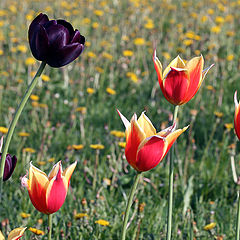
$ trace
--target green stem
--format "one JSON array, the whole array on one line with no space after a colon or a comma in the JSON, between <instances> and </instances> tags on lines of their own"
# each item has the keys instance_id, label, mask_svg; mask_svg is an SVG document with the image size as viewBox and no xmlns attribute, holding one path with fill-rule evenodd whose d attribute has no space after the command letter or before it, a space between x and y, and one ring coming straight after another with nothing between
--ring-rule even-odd
<instances>
[{"instance_id":1,"label":"green stem","mask_svg":"<svg viewBox=\"0 0 240 240\"><path fill-rule=\"evenodd\" d=\"M52 214L49 214L48 217L48 240L51 240L52 230Z\"/></svg>"},{"instance_id":2,"label":"green stem","mask_svg":"<svg viewBox=\"0 0 240 240\"><path fill-rule=\"evenodd\" d=\"M124 217L124 223L123 221L122 231L121 240L125 240L126 236L126 230L127 230L126 228L129 216L130 210L132 203L135 191L141 175L141 172L137 172L136 176L135 177L134 183L131 189L130 195L129 195L126 209Z\"/></svg>"},{"instance_id":3,"label":"green stem","mask_svg":"<svg viewBox=\"0 0 240 240\"><path fill-rule=\"evenodd\" d=\"M174 148L172 145L170 158L169 173L169 189L168 206L168 214L167 231L167 240L171 240L171 236L172 220L172 214L173 196L173 173L174 168L173 164L174 156ZM176 106L175 107L173 119L173 124L176 121L179 107L178 105Z\"/></svg>"},{"instance_id":4,"label":"green stem","mask_svg":"<svg viewBox=\"0 0 240 240\"><path fill-rule=\"evenodd\" d=\"M240 203L239 190L237 196L238 194L238 203L237 218L236 231L235 240L239 240L240 230Z\"/></svg>"},{"instance_id":5,"label":"green stem","mask_svg":"<svg viewBox=\"0 0 240 240\"><path fill-rule=\"evenodd\" d=\"M2 186L2 185L4 170L6 155L8 151L9 146L13 133L19 118L28 99L37 83L39 77L43 71L46 65L46 62L42 62L37 72L29 86L18 107L16 111L13 119L10 125L10 127L7 134L5 144L4 142L4 146L1 159L0 174L0 198L1 200Z\"/></svg>"}]
</instances>

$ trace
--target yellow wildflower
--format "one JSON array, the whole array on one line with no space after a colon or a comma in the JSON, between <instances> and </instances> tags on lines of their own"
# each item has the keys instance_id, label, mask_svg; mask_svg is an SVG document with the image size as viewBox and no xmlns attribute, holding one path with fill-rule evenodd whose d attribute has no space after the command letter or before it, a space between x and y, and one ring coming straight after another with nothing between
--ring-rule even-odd
<instances>
[{"instance_id":1,"label":"yellow wildflower","mask_svg":"<svg viewBox=\"0 0 240 240\"><path fill-rule=\"evenodd\" d=\"M126 75L128 77L134 82L137 83L138 82L138 78L136 74L132 72L127 72Z\"/></svg>"},{"instance_id":2,"label":"yellow wildflower","mask_svg":"<svg viewBox=\"0 0 240 240\"><path fill-rule=\"evenodd\" d=\"M26 59L25 62L26 65L31 65L35 64L36 60L32 57L30 57Z\"/></svg>"},{"instance_id":3,"label":"yellow wildflower","mask_svg":"<svg viewBox=\"0 0 240 240\"><path fill-rule=\"evenodd\" d=\"M89 95L90 93L90 95L96 92L95 91L93 88L87 88L87 90L86 90Z\"/></svg>"},{"instance_id":4,"label":"yellow wildflower","mask_svg":"<svg viewBox=\"0 0 240 240\"><path fill-rule=\"evenodd\" d=\"M197 55L200 55L201 54L200 50L196 50L193 52Z\"/></svg>"},{"instance_id":5,"label":"yellow wildflower","mask_svg":"<svg viewBox=\"0 0 240 240\"><path fill-rule=\"evenodd\" d=\"M147 29L153 29L154 27L154 25L153 20L149 19L148 19L146 24L143 26Z\"/></svg>"},{"instance_id":6,"label":"yellow wildflower","mask_svg":"<svg viewBox=\"0 0 240 240\"><path fill-rule=\"evenodd\" d=\"M91 143L90 148L95 149L104 149L105 148L104 145L100 144L92 144Z\"/></svg>"},{"instance_id":7,"label":"yellow wildflower","mask_svg":"<svg viewBox=\"0 0 240 240\"><path fill-rule=\"evenodd\" d=\"M18 45L17 48L17 50L23 53L26 53L28 49L25 45Z\"/></svg>"},{"instance_id":8,"label":"yellow wildflower","mask_svg":"<svg viewBox=\"0 0 240 240\"><path fill-rule=\"evenodd\" d=\"M48 105L44 103L40 103L37 105L41 108L48 108Z\"/></svg>"},{"instance_id":9,"label":"yellow wildflower","mask_svg":"<svg viewBox=\"0 0 240 240\"><path fill-rule=\"evenodd\" d=\"M0 126L0 132L4 134L6 134L8 132L8 128L7 128Z\"/></svg>"},{"instance_id":10,"label":"yellow wildflower","mask_svg":"<svg viewBox=\"0 0 240 240\"><path fill-rule=\"evenodd\" d=\"M4 53L2 49L0 49L0 55L4 55L2 54Z\"/></svg>"},{"instance_id":11,"label":"yellow wildflower","mask_svg":"<svg viewBox=\"0 0 240 240\"><path fill-rule=\"evenodd\" d=\"M80 150L83 149L84 145L80 144L78 145L74 144L73 143L72 148L76 150Z\"/></svg>"},{"instance_id":12,"label":"yellow wildflower","mask_svg":"<svg viewBox=\"0 0 240 240\"><path fill-rule=\"evenodd\" d=\"M122 38L123 41L129 41L129 37L125 35L123 35Z\"/></svg>"},{"instance_id":13,"label":"yellow wildflower","mask_svg":"<svg viewBox=\"0 0 240 240\"><path fill-rule=\"evenodd\" d=\"M26 137L30 136L30 134L26 132L20 132L17 134L21 137Z\"/></svg>"},{"instance_id":14,"label":"yellow wildflower","mask_svg":"<svg viewBox=\"0 0 240 240\"><path fill-rule=\"evenodd\" d=\"M96 54L90 51L89 51L87 55L89 58L96 58Z\"/></svg>"},{"instance_id":15,"label":"yellow wildflower","mask_svg":"<svg viewBox=\"0 0 240 240\"><path fill-rule=\"evenodd\" d=\"M133 55L133 51L129 50L124 50L123 53L123 55L129 57Z\"/></svg>"},{"instance_id":16,"label":"yellow wildflower","mask_svg":"<svg viewBox=\"0 0 240 240\"><path fill-rule=\"evenodd\" d=\"M50 77L44 74L43 73L41 77L44 82L46 82L50 81Z\"/></svg>"},{"instance_id":17,"label":"yellow wildflower","mask_svg":"<svg viewBox=\"0 0 240 240\"><path fill-rule=\"evenodd\" d=\"M55 158L53 157L51 158L50 159L49 157L48 162L54 162L55 160Z\"/></svg>"},{"instance_id":18,"label":"yellow wildflower","mask_svg":"<svg viewBox=\"0 0 240 240\"><path fill-rule=\"evenodd\" d=\"M219 26L215 26L211 28L211 32L216 33L216 34L220 33L221 29L221 27Z\"/></svg>"},{"instance_id":19,"label":"yellow wildflower","mask_svg":"<svg viewBox=\"0 0 240 240\"><path fill-rule=\"evenodd\" d=\"M212 9L208 9L208 11L207 11L209 15L213 15L214 14L214 10Z\"/></svg>"},{"instance_id":20,"label":"yellow wildflower","mask_svg":"<svg viewBox=\"0 0 240 240\"><path fill-rule=\"evenodd\" d=\"M36 95L32 94L31 96L30 94L30 99L34 101L38 101L39 99L40 98Z\"/></svg>"},{"instance_id":21,"label":"yellow wildflower","mask_svg":"<svg viewBox=\"0 0 240 240\"><path fill-rule=\"evenodd\" d=\"M74 215L74 219L80 219L85 217L89 217L87 213L78 213Z\"/></svg>"},{"instance_id":22,"label":"yellow wildflower","mask_svg":"<svg viewBox=\"0 0 240 240\"><path fill-rule=\"evenodd\" d=\"M134 44L140 46L145 44L145 40L142 38L137 38L135 39L134 40Z\"/></svg>"},{"instance_id":23,"label":"yellow wildflower","mask_svg":"<svg viewBox=\"0 0 240 240\"><path fill-rule=\"evenodd\" d=\"M24 212L21 212L20 215L22 218L27 218L31 216L32 215Z\"/></svg>"},{"instance_id":24,"label":"yellow wildflower","mask_svg":"<svg viewBox=\"0 0 240 240\"><path fill-rule=\"evenodd\" d=\"M203 23L207 21L208 17L206 16L202 16L201 21Z\"/></svg>"},{"instance_id":25,"label":"yellow wildflower","mask_svg":"<svg viewBox=\"0 0 240 240\"><path fill-rule=\"evenodd\" d=\"M93 28L95 29L99 27L99 23L98 22L94 22L92 25Z\"/></svg>"},{"instance_id":26,"label":"yellow wildflower","mask_svg":"<svg viewBox=\"0 0 240 240\"><path fill-rule=\"evenodd\" d=\"M111 95L115 95L116 93L117 92L113 89L109 87L107 89L106 87L106 92L110 94Z\"/></svg>"},{"instance_id":27,"label":"yellow wildflower","mask_svg":"<svg viewBox=\"0 0 240 240\"><path fill-rule=\"evenodd\" d=\"M187 39L183 41L183 44L187 46L189 46L193 44L193 40L189 39Z\"/></svg>"},{"instance_id":28,"label":"yellow wildflower","mask_svg":"<svg viewBox=\"0 0 240 240\"><path fill-rule=\"evenodd\" d=\"M97 72L102 73L104 72L104 69L100 67L96 66L98 67L95 68Z\"/></svg>"},{"instance_id":29,"label":"yellow wildflower","mask_svg":"<svg viewBox=\"0 0 240 240\"><path fill-rule=\"evenodd\" d=\"M125 148L126 146L126 142L118 142L118 144L121 148Z\"/></svg>"},{"instance_id":30,"label":"yellow wildflower","mask_svg":"<svg viewBox=\"0 0 240 240\"><path fill-rule=\"evenodd\" d=\"M30 104L34 107L38 107L39 105L40 104L36 101L34 101Z\"/></svg>"},{"instance_id":31,"label":"yellow wildflower","mask_svg":"<svg viewBox=\"0 0 240 240\"><path fill-rule=\"evenodd\" d=\"M33 20L33 15L32 14L28 14L25 16L26 20L31 21Z\"/></svg>"},{"instance_id":32,"label":"yellow wildflower","mask_svg":"<svg viewBox=\"0 0 240 240\"><path fill-rule=\"evenodd\" d=\"M208 85L206 86L207 90L214 91L215 90L213 86L212 85Z\"/></svg>"},{"instance_id":33,"label":"yellow wildflower","mask_svg":"<svg viewBox=\"0 0 240 240\"><path fill-rule=\"evenodd\" d=\"M102 55L104 58L111 60L113 59L113 56L110 54L106 52L103 52Z\"/></svg>"},{"instance_id":34,"label":"yellow wildflower","mask_svg":"<svg viewBox=\"0 0 240 240\"><path fill-rule=\"evenodd\" d=\"M100 225L103 226L109 226L110 223L107 221L102 219L98 219L100 220L95 221L95 223Z\"/></svg>"},{"instance_id":35,"label":"yellow wildflower","mask_svg":"<svg viewBox=\"0 0 240 240\"><path fill-rule=\"evenodd\" d=\"M86 40L85 45L87 47L91 46L91 44L88 40L87 42Z\"/></svg>"},{"instance_id":36,"label":"yellow wildflower","mask_svg":"<svg viewBox=\"0 0 240 240\"><path fill-rule=\"evenodd\" d=\"M232 123L225 123L224 125L226 129L230 130L231 129L234 127Z\"/></svg>"},{"instance_id":37,"label":"yellow wildflower","mask_svg":"<svg viewBox=\"0 0 240 240\"><path fill-rule=\"evenodd\" d=\"M97 16L103 16L104 12L101 10L94 10L94 14Z\"/></svg>"},{"instance_id":38,"label":"yellow wildflower","mask_svg":"<svg viewBox=\"0 0 240 240\"><path fill-rule=\"evenodd\" d=\"M167 52L163 52L162 54L165 59L168 60L171 58L170 54Z\"/></svg>"},{"instance_id":39,"label":"yellow wildflower","mask_svg":"<svg viewBox=\"0 0 240 240\"><path fill-rule=\"evenodd\" d=\"M24 147L23 152L35 153L36 151L32 148L31 148L27 147L29 148L25 148Z\"/></svg>"},{"instance_id":40,"label":"yellow wildflower","mask_svg":"<svg viewBox=\"0 0 240 240\"><path fill-rule=\"evenodd\" d=\"M219 16L218 15L215 19L215 21L217 24L221 24L225 22L223 21L225 21L223 17Z\"/></svg>"},{"instance_id":41,"label":"yellow wildflower","mask_svg":"<svg viewBox=\"0 0 240 240\"><path fill-rule=\"evenodd\" d=\"M216 111L214 111L214 115L219 118L221 118L223 115L223 113Z\"/></svg>"},{"instance_id":42,"label":"yellow wildflower","mask_svg":"<svg viewBox=\"0 0 240 240\"><path fill-rule=\"evenodd\" d=\"M91 22L92 21L88 18L85 18L82 20L83 24L90 24Z\"/></svg>"},{"instance_id":43,"label":"yellow wildflower","mask_svg":"<svg viewBox=\"0 0 240 240\"><path fill-rule=\"evenodd\" d=\"M79 112L81 113L84 114L86 113L86 107L80 107L76 108L77 109L74 111Z\"/></svg>"},{"instance_id":44,"label":"yellow wildflower","mask_svg":"<svg viewBox=\"0 0 240 240\"><path fill-rule=\"evenodd\" d=\"M40 166L46 165L46 162L44 161L39 161L36 163Z\"/></svg>"},{"instance_id":45,"label":"yellow wildflower","mask_svg":"<svg viewBox=\"0 0 240 240\"><path fill-rule=\"evenodd\" d=\"M109 133L112 135L116 137L121 138L125 137L125 132L114 130L113 130Z\"/></svg>"},{"instance_id":46,"label":"yellow wildflower","mask_svg":"<svg viewBox=\"0 0 240 240\"><path fill-rule=\"evenodd\" d=\"M226 61L232 61L234 59L234 55L233 54L229 54L231 55L228 55L226 59L228 60Z\"/></svg>"},{"instance_id":47,"label":"yellow wildflower","mask_svg":"<svg viewBox=\"0 0 240 240\"><path fill-rule=\"evenodd\" d=\"M206 231L209 231L213 229L216 225L216 224L217 223L213 222L209 224L208 224L202 228Z\"/></svg>"},{"instance_id":48,"label":"yellow wildflower","mask_svg":"<svg viewBox=\"0 0 240 240\"><path fill-rule=\"evenodd\" d=\"M37 235L44 235L45 234L44 231L34 228L30 227L28 230L32 232Z\"/></svg>"}]
</instances>

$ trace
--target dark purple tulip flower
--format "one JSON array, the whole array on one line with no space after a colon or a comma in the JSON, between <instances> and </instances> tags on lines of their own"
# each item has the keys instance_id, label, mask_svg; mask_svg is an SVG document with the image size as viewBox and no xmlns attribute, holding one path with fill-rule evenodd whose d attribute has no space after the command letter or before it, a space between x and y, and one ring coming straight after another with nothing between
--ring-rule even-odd
<instances>
[{"instance_id":1,"label":"dark purple tulip flower","mask_svg":"<svg viewBox=\"0 0 240 240\"><path fill-rule=\"evenodd\" d=\"M15 168L17 161L17 159L15 155L12 158L10 154L7 154L6 157L4 170L3 181L4 181L8 180L11 176ZM1 159L2 154L0 152L0 161Z\"/></svg>"},{"instance_id":2,"label":"dark purple tulip flower","mask_svg":"<svg viewBox=\"0 0 240 240\"><path fill-rule=\"evenodd\" d=\"M49 21L48 15L40 13L32 22L29 28L28 35L30 47L33 55L37 60L44 61L52 67L56 67L57 68L66 65L76 59L82 52L84 48L85 38L86 37L82 36L78 30L74 30L70 23L62 19Z\"/></svg>"}]
</instances>

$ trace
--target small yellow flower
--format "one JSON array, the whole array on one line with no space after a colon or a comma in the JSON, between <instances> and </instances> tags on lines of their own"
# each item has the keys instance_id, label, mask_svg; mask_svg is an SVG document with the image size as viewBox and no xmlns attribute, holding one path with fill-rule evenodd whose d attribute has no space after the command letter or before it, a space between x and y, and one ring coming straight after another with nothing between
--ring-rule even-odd
<instances>
[{"instance_id":1,"label":"small yellow flower","mask_svg":"<svg viewBox=\"0 0 240 240\"><path fill-rule=\"evenodd\" d=\"M39 161L36 163L40 166L46 165L46 162L44 161Z\"/></svg>"},{"instance_id":2,"label":"small yellow flower","mask_svg":"<svg viewBox=\"0 0 240 240\"><path fill-rule=\"evenodd\" d=\"M8 128L7 128L0 126L0 132L4 134L6 134L8 132Z\"/></svg>"},{"instance_id":3,"label":"small yellow flower","mask_svg":"<svg viewBox=\"0 0 240 240\"><path fill-rule=\"evenodd\" d=\"M185 46L189 46L193 44L193 40L191 39L185 39L183 42L183 43Z\"/></svg>"},{"instance_id":4,"label":"small yellow flower","mask_svg":"<svg viewBox=\"0 0 240 240\"><path fill-rule=\"evenodd\" d=\"M34 101L38 101L39 100L39 96L32 94L30 97L30 99Z\"/></svg>"},{"instance_id":5,"label":"small yellow flower","mask_svg":"<svg viewBox=\"0 0 240 240\"><path fill-rule=\"evenodd\" d=\"M145 40L142 38L137 38L135 39L134 40L134 44L140 46L145 44Z\"/></svg>"},{"instance_id":6,"label":"small yellow flower","mask_svg":"<svg viewBox=\"0 0 240 240\"><path fill-rule=\"evenodd\" d=\"M100 144L92 144L91 143L90 148L95 149L100 149L100 150L105 148L104 145Z\"/></svg>"},{"instance_id":7,"label":"small yellow flower","mask_svg":"<svg viewBox=\"0 0 240 240\"><path fill-rule=\"evenodd\" d=\"M167 52L163 52L162 54L165 59L168 60L171 58L170 54Z\"/></svg>"},{"instance_id":8,"label":"small yellow flower","mask_svg":"<svg viewBox=\"0 0 240 240\"><path fill-rule=\"evenodd\" d=\"M235 32L233 31L227 31L226 34L228 37L231 37L235 35Z\"/></svg>"},{"instance_id":9,"label":"small yellow flower","mask_svg":"<svg viewBox=\"0 0 240 240\"><path fill-rule=\"evenodd\" d=\"M43 73L41 77L44 82L46 82L50 81L50 77L44 74Z\"/></svg>"},{"instance_id":10,"label":"small yellow flower","mask_svg":"<svg viewBox=\"0 0 240 240\"><path fill-rule=\"evenodd\" d=\"M26 137L30 136L30 134L26 132L20 132L17 134L21 137Z\"/></svg>"},{"instance_id":11,"label":"small yellow flower","mask_svg":"<svg viewBox=\"0 0 240 240\"><path fill-rule=\"evenodd\" d=\"M24 212L21 212L20 215L22 218L27 218L31 216L32 215Z\"/></svg>"},{"instance_id":12,"label":"small yellow flower","mask_svg":"<svg viewBox=\"0 0 240 240\"><path fill-rule=\"evenodd\" d=\"M213 223L208 224L202 228L206 231L209 231L213 229L214 227L215 229L216 223L215 222L211 222Z\"/></svg>"},{"instance_id":13,"label":"small yellow flower","mask_svg":"<svg viewBox=\"0 0 240 240\"><path fill-rule=\"evenodd\" d=\"M89 58L96 58L96 54L90 51L89 51L87 55Z\"/></svg>"},{"instance_id":14,"label":"small yellow flower","mask_svg":"<svg viewBox=\"0 0 240 240\"><path fill-rule=\"evenodd\" d=\"M48 162L54 162L55 160L55 158L53 157L51 158L50 159L49 157Z\"/></svg>"},{"instance_id":15,"label":"small yellow flower","mask_svg":"<svg viewBox=\"0 0 240 240\"><path fill-rule=\"evenodd\" d=\"M18 45L17 48L17 50L23 53L26 53L28 49L25 45Z\"/></svg>"},{"instance_id":16,"label":"small yellow flower","mask_svg":"<svg viewBox=\"0 0 240 240\"><path fill-rule=\"evenodd\" d=\"M44 235L45 234L44 231L34 228L30 227L28 230L32 232L37 235Z\"/></svg>"},{"instance_id":17,"label":"small yellow flower","mask_svg":"<svg viewBox=\"0 0 240 240\"><path fill-rule=\"evenodd\" d=\"M117 92L113 89L109 87L107 89L106 87L106 92L110 94L111 95L115 95L116 93Z\"/></svg>"},{"instance_id":18,"label":"small yellow flower","mask_svg":"<svg viewBox=\"0 0 240 240\"><path fill-rule=\"evenodd\" d=\"M82 20L83 24L90 24L91 22L92 21L88 18L85 18Z\"/></svg>"},{"instance_id":19,"label":"small yellow flower","mask_svg":"<svg viewBox=\"0 0 240 240\"><path fill-rule=\"evenodd\" d=\"M223 21L225 21L223 17L219 16L218 15L215 19L215 21L217 24L221 24L225 22Z\"/></svg>"},{"instance_id":20,"label":"small yellow flower","mask_svg":"<svg viewBox=\"0 0 240 240\"><path fill-rule=\"evenodd\" d=\"M113 130L109 133L112 135L116 137L121 138L125 137L125 132L114 130Z\"/></svg>"},{"instance_id":21,"label":"small yellow flower","mask_svg":"<svg viewBox=\"0 0 240 240\"><path fill-rule=\"evenodd\" d=\"M206 16L202 16L201 21L203 23L207 21L208 17Z\"/></svg>"},{"instance_id":22,"label":"small yellow flower","mask_svg":"<svg viewBox=\"0 0 240 240\"><path fill-rule=\"evenodd\" d=\"M232 123L225 123L224 125L226 129L230 130L234 128L232 127L234 127Z\"/></svg>"},{"instance_id":23,"label":"small yellow flower","mask_svg":"<svg viewBox=\"0 0 240 240\"><path fill-rule=\"evenodd\" d=\"M0 55L4 55L2 54L4 53L2 49L0 49Z\"/></svg>"},{"instance_id":24,"label":"small yellow flower","mask_svg":"<svg viewBox=\"0 0 240 240\"><path fill-rule=\"evenodd\" d=\"M148 19L147 23L143 26L147 29L153 29L154 28L154 24L153 21L154 20Z\"/></svg>"},{"instance_id":25,"label":"small yellow flower","mask_svg":"<svg viewBox=\"0 0 240 240\"><path fill-rule=\"evenodd\" d=\"M123 35L122 38L123 41L129 41L129 37L125 35Z\"/></svg>"},{"instance_id":26,"label":"small yellow flower","mask_svg":"<svg viewBox=\"0 0 240 240\"><path fill-rule=\"evenodd\" d=\"M90 95L96 92L95 91L93 88L87 88L87 90L86 90L89 95L90 93Z\"/></svg>"},{"instance_id":27,"label":"small yellow flower","mask_svg":"<svg viewBox=\"0 0 240 240\"><path fill-rule=\"evenodd\" d=\"M100 67L96 66L98 67L95 68L97 72L102 73L104 72L104 69Z\"/></svg>"},{"instance_id":28,"label":"small yellow flower","mask_svg":"<svg viewBox=\"0 0 240 240\"><path fill-rule=\"evenodd\" d=\"M34 107L38 107L39 105L40 104L36 101L34 101L30 104Z\"/></svg>"},{"instance_id":29,"label":"small yellow flower","mask_svg":"<svg viewBox=\"0 0 240 240\"><path fill-rule=\"evenodd\" d=\"M201 54L200 50L196 50L193 52L197 55L200 55Z\"/></svg>"},{"instance_id":30,"label":"small yellow flower","mask_svg":"<svg viewBox=\"0 0 240 240\"><path fill-rule=\"evenodd\" d=\"M112 185L111 184L111 180L107 178L103 178L103 182L108 186Z\"/></svg>"},{"instance_id":31,"label":"small yellow flower","mask_svg":"<svg viewBox=\"0 0 240 240\"><path fill-rule=\"evenodd\" d=\"M25 16L26 20L31 21L33 20L33 15L32 14L28 14Z\"/></svg>"},{"instance_id":32,"label":"small yellow flower","mask_svg":"<svg viewBox=\"0 0 240 240\"><path fill-rule=\"evenodd\" d=\"M37 105L41 108L48 108L48 105L44 103L40 103Z\"/></svg>"},{"instance_id":33,"label":"small yellow flower","mask_svg":"<svg viewBox=\"0 0 240 240\"><path fill-rule=\"evenodd\" d=\"M99 27L99 23L98 22L94 22L92 25L93 28L95 29Z\"/></svg>"},{"instance_id":34,"label":"small yellow flower","mask_svg":"<svg viewBox=\"0 0 240 240\"><path fill-rule=\"evenodd\" d=\"M214 91L215 90L213 86L212 85L208 85L206 86L207 90L212 91Z\"/></svg>"},{"instance_id":35,"label":"small yellow flower","mask_svg":"<svg viewBox=\"0 0 240 240\"><path fill-rule=\"evenodd\" d=\"M126 142L118 142L118 144L121 148L125 148L126 146Z\"/></svg>"},{"instance_id":36,"label":"small yellow flower","mask_svg":"<svg viewBox=\"0 0 240 240\"><path fill-rule=\"evenodd\" d=\"M102 54L103 58L105 58L111 60L113 59L113 56L110 54L106 52L103 52Z\"/></svg>"},{"instance_id":37,"label":"small yellow flower","mask_svg":"<svg viewBox=\"0 0 240 240\"><path fill-rule=\"evenodd\" d=\"M213 15L214 14L214 10L212 9L208 9L208 11L207 11L209 15Z\"/></svg>"},{"instance_id":38,"label":"small yellow flower","mask_svg":"<svg viewBox=\"0 0 240 240\"><path fill-rule=\"evenodd\" d=\"M36 60L34 58L30 57L26 59L25 62L26 65L31 65L35 64Z\"/></svg>"},{"instance_id":39,"label":"small yellow flower","mask_svg":"<svg viewBox=\"0 0 240 240\"><path fill-rule=\"evenodd\" d=\"M104 12L101 10L94 10L94 14L97 16L103 16Z\"/></svg>"},{"instance_id":40,"label":"small yellow flower","mask_svg":"<svg viewBox=\"0 0 240 240\"><path fill-rule=\"evenodd\" d=\"M216 34L220 33L221 29L221 27L219 26L215 26L211 28L211 32L216 33Z\"/></svg>"},{"instance_id":41,"label":"small yellow flower","mask_svg":"<svg viewBox=\"0 0 240 240\"><path fill-rule=\"evenodd\" d=\"M214 115L219 118L221 118L223 115L223 113L216 111L214 111Z\"/></svg>"},{"instance_id":42,"label":"small yellow flower","mask_svg":"<svg viewBox=\"0 0 240 240\"><path fill-rule=\"evenodd\" d=\"M129 57L133 56L133 51L129 50L124 50L123 53L124 56Z\"/></svg>"},{"instance_id":43,"label":"small yellow flower","mask_svg":"<svg viewBox=\"0 0 240 240\"><path fill-rule=\"evenodd\" d=\"M226 61L232 61L234 59L234 55L233 54L229 54L231 55L228 55L226 59L228 60Z\"/></svg>"},{"instance_id":44,"label":"small yellow flower","mask_svg":"<svg viewBox=\"0 0 240 240\"><path fill-rule=\"evenodd\" d=\"M80 144L78 145L74 144L73 143L72 148L76 150L80 150L83 149L84 145Z\"/></svg>"},{"instance_id":45,"label":"small yellow flower","mask_svg":"<svg viewBox=\"0 0 240 240\"><path fill-rule=\"evenodd\" d=\"M85 114L87 109L85 108L87 107L78 107L78 109L77 107L75 111L77 112L81 112L79 113Z\"/></svg>"},{"instance_id":46,"label":"small yellow flower","mask_svg":"<svg viewBox=\"0 0 240 240\"><path fill-rule=\"evenodd\" d=\"M85 43L86 48L87 47L91 46L91 42L87 41Z\"/></svg>"},{"instance_id":47,"label":"small yellow flower","mask_svg":"<svg viewBox=\"0 0 240 240\"><path fill-rule=\"evenodd\" d=\"M23 152L35 153L36 151L32 148L25 148L24 147Z\"/></svg>"},{"instance_id":48,"label":"small yellow flower","mask_svg":"<svg viewBox=\"0 0 240 240\"><path fill-rule=\"evenodd\" d=\"M87 213L78 213L74 215L74 219L80 219L85 217L89 217Z\"/></svg>"},{"instance_id":49,"label":"small yellow flower","mask_svg":"<svg viewBox=\"0 0 240 240\"><path fill-rule=\"evenodd\" d=\"M103 226L109 226L110 223L107 221L102 219L98 219L100 220L95 221L95 223L100 225Z\"/></svg>"},{"instance_id":50,"label":"small yellow flower","mask_svg":"<svg viewBox=\"0 0 240 240\"><path fill-rule=\"evenodd\" d=\"M136 74L132 72L127 72L126 75L128 77L134 82L137 83L139 79L138 78Z\"/></svg>"}]
</instances>

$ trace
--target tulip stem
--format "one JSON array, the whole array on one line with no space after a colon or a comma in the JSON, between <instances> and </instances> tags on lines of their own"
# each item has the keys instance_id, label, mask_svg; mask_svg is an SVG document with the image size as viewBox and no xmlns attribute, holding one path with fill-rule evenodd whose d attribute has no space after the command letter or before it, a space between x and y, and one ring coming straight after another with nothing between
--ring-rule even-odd
<instances>
[{"instance_id":1,"label":"tulip stem","mask_svg":"<svg viewBox=\"0 0 240 240\"><path fill-rule=\"evenodd\" d=\"M16 111L12 121L9 128L4 145L3 151L2 154L0 170L0 202L1 200L2 190L2 186L4 171L6 156L13 133L19 118L27 101L31 94L33 90L37 83L38 79L38 78L42 73L46 65L46 62L42 62L38 70L29 86L24 95Z\"/></svg>"},{"instance_id":2,"label":"tulip stem","mask_svg":"<svg viewBox=\"0 0 240 240\"><path fill-rule=\"evenodd\" d=\"M169 188L168 205L168 214L167 231L167 240L171 240L171 236L172 220L172 214L173 196L173 178L174 168L173 164L174 158L174 148L172 145L170 158L169 171ZM173 123L176 121L179 107L178 105L176 106L175 107L173 119Z\"/></svg>"},{"instance_id":3,"label":"tulip stem","mask_svg":"<svg viewBox=\"0 0 240 240\"><path fill-rule=\"evenodd\" d=\"M52 214L49 214L48 217L48 240L51 240L52 230Z\"/></svg>"},{"instance_id":4,"label":"tulip stem","mask_svg":"<svg viewBox=\"0 0 240 240\"><path fill-rule=\"evenodd\" d=\"M131 189L128 199L126 210L124 216L124 221L122 227L122 229L121 240L125 240L126 236L127 226L128 219L129 217L130 210L132 203L134 195L135 192L141 175L141 172L137 172L136 177L135 175L134 183Z\"/></svg>"}]
</instances>

